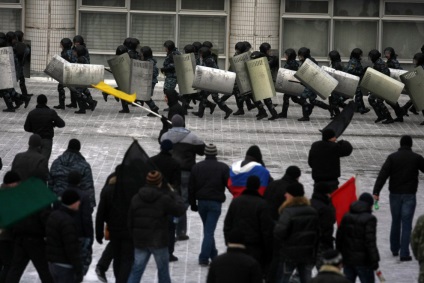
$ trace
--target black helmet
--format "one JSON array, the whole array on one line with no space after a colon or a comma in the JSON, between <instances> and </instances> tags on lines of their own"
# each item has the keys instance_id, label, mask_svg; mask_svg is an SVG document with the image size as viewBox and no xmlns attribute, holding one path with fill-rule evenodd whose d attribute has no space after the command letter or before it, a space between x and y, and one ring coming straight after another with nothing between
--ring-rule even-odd
<instances>
[{"instance_id":1,"label":"black helmet","mask_svg":"<svg viewBox=\"0 0 424 283\"><path fill-rule=\"evenodd\" d=\"M202 43L201 43L197 41L195 42L193 42L192 45L193 45L195 49L195 53L196 51L197 53L202 46Z\"/></svg>"},{"instance_id":2,"label":"black helmet","mask_svg":"<svg viewBox=\"0 0 424 283\"><path fill-rule=\"evenodd\" d=\"M144 60L148 59L153 57L152 49L148 46L144 46L142 47L141 47L140 51L142 55Z\"/></svg>"},{"instance_id":3,"label":"black helmet","mask_svg":"<svg viewBox=\"0 0 424 283\"><path fill-rule=\"evenodd\" d=\"M296 58L296 53L294 49L290 48L288 49L286 49L284 53L285 54L287 55L287 60L295 60Z\"/></svg>"},{"instance_id":4,"label":"black helmet","mask_svg":"<svg viewBox=\"0 0 424 283\"><path fill-rule=\"evenodd\" d=\"M266 43L262 43L259 48L260 52L265 54L271 49L271 45L270 44L265 42Z\"/></svg>"},{"instance_id":5,"label":"black helmet","mask_svg":"<svg viewBox=\"0 0 424 283\"><path fill-rule=\"evenodd\" d=\"M187 54L191 53L195 53L196 49L193 45L189 44L185 46L184 49L184 53Z\"/></svg>"},{"instance_id":6,"label":"black helmet","mask_svg":"<svg viewBox=\"0 0 424 283\"><path fill-rule=\"evenodd\" d=\"M199 55L203 56L201 57L203 58L207 58L211 56L211 53L210 48L206 47L203 47L199 49Z\"/></svg>"},{"instance_id":7,"label":"black helmet","mask_svg":"<svg viewBox=\"0 0 424 283\"><path fill-rule=\"evenodd\" d=\"M123 45L129 49L131 45L131 40L133 39L129 37L125 39L123 43Z\"/></svg>"},{"instance_id":8,"label":"black helmet","mask_svg":"<svg viewBox=\"0 0 424 283\"><path fill-rule=\"evenodd\" d=\"M267 56L263 53L258 51L254 51L250 56L251 59L255 59Z\"/></svg>"},{"instance_id":9,"label":"black helmet","mask_svg":"<svg viewBox=\"0 0 424 283\"><path fill-rule=\"evenodd\" d=\"M374 64L381 56L381 54L378 50L374 49L370 51L368 55L368 56Z\"/></svg>"},{"instance_id":10,"label":"black helmet","mask_svg":"<svg viewBox=\"0 0 424 283\"><path fill-rule=\"evenodd\" d=\"M310 49L305 47L303 47L299 49L298 52L298 56L303 56L304 59L309 58L311 57L310 53Z\"/></svg>"},{"instance_id":11,"label":"black helmet","mask_svg":"<svg viewBox=\"0 0 424 283\"><path fill-rule=\"evenodd\" d=\"M76 49L74 49L78 57L86 56L87 52L86 48L82 45L79 45L74 48Z\"/></svg>"},{"instance_id":12,"label":"black helmet","mask_svg":"<svg viewBox=\"0 0 424 283\"><path fill-rule=\"evenodd\" d=\"M7 45L7 43L5 39L1 38L0 39L0 48L8 46Z\"/></svg>"},{"instance_id":13,"label":"black helmet","mask_svg":"<svg viewBox=\"0 0 424 283\"><path fill-rule=\"evenodd\" d=\"M76 35L73 39L73 43L76 44L74 43L79 43L81 45L85 45L84 38L80 35Z\"/></svg>"},{"instance_id":14,"label":"black helmet","mask_svg":"<svg viewBox=\"0 0 424 283\"><path fill-rule=\"evenodd\" d=\"M211 49L213 46L213 44L209 41L204 41L202 44L203 47L207 47Z\"/></svg>"},{"instance_id":15,"label":"black helmet","mask_svg":"<svg viewBox=\"0 0 424 283\"><path fill-rule=\"evenodd\" d=\"M351 59L354 58L358 60L360 60L362 55L363 55L363 51L359 48L354 48L351 53L350 57Z\"/></svg>"},{"instance_id":16,"label":"black helmet","mask_svg":"<svg viewBox=\"0 0 424 283\"><path fill-rule=\"evenodd\" d=\"M6 33L6 40L9 45L11 45L13 40L17 40L17 38L15 32L10 31Z\"/></svg>"},{"instance_id":17,"label":"black helmet","mask_svg":"<svg viewBox=\"0 0 424 283\"><path fill-rule=\"evenodd\" d=\"M18 30L19 31L15 31L15 33L19 42L22 42L24 34L22 31Z\"/></svg>"},{"instance_id":18,"label":"black helmet","mask_svg":"<svg viewBox=\"0 0 424 283\"><path fill-rule=\"evenodd\" d=\"M6 36L5 33L1 32L0 33L0 39L2 39L6 40Z\"/></svg>"},{"instance_id":19,"label":"black helmet","mask_svg":"<svg viewBox=\"0 0 424 283\"><path fill-rule=\"evenodd\" d=\"M386 51L390 52L390 57L388 58L392 59L396 59L397 58L397 54L396 54L394 49L392 47L388 47L384 49L384 53L386 53Z\"/></svg>"},{"instance_id":20,"label":"black helmet","mask_svg":"<svg viewBox=\"0 0 424 283\"><path fill-rule=\"evenodd\" d=\"M175 48L175 43L173 41L169 40L168 40L164 42L163 46L166 48L167 48L168 52L169 52L173 51L176 47Z\"/></svg>"},{"instance_id":21,"label":"black helmet","mask_svg":"<svg viewBox=\"0 0 424 283\"><path fill-rule=\"evenodd\" d=\"M328 55L332 63L333 62L341 62L341 57L339 52L335 50L331 51L330 51Z\"/></svg>"},{"instance_id":22,"label":"black helmet","mask_svg":"<svg viewBox=\"0 0 424 283\"><path fill-rule=\"evenodd\" d=\"M136 38L130 38L129 44L130 45L126 47L130 50L131 50L135 51L137 48L137 47L140 43L140 41Z\"/></svg>"},{"instance_id":23,"label":"black helmet","mask_svg":"<svg viewBox=\"0 0 424 283\"><path fill-rule=\"evenodd\" d=\"M416 67L424 65L424 54L422 53L416 53L413 58L416 62Z\"/></svg>"},{"instance_id":24,"label":"black helmet","mask_svg":"<svg viewBox=\"0 0 424 283\"><path fill-rule=\"evenodd\" d=\"M247 46L246 42L237 42L235 46L235 50L238 51L239 54L241 54L249 50L248 45Z\"/></svg>"},{"instance_id":25,"label":"black helmet","mask_svg":"<svg viewBox=\"0 0 424 283\"><path fill-rule=\"evenodd\" d=\"M246 51L249 51L252 47L253 46L249 43L251 42L245 41L244 40L244 44L246 45Z\"/></svg>"},{"instance_id":26,"label":"black helmet","mask_svg":"<svg viewBox=\"0 0 424 283\"><path fill-rule=\"evenodd\" d=\"M128 48L126 46L122 45L121 45L117 47L116 51L116 55L121 55L128 52Z\"/></svg>"},{"instance_id":27,"label":"black helmet","mask_svg":"<svg viewBox=\"0 0 424 283\"><path fill-rule=\"evenodd\" d=\"M63 38L60 42L64 49L70 49L72 46L72 41L68 38Z\"/></svg>"}]
</instances>

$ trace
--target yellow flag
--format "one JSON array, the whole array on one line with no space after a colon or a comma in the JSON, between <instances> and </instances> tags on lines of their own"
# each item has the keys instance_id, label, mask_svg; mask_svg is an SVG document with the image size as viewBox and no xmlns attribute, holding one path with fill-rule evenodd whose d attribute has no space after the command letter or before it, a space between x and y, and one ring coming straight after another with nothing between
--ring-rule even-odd
<instances>
[{"instance_id":1,"label":"yellow flag","mask_svg":"<svg viewBox=\"0 0 424 283\"><path fill-rule=\"evenodd\" d=\"M135 102L136 98L136 93L130 94L128 94L122 91L118 90L111 86L103 82L101 82L96 85L92 85L93 87L98 89L108 94L128 102L131 103Z\"/></svg>"}]
</instances>

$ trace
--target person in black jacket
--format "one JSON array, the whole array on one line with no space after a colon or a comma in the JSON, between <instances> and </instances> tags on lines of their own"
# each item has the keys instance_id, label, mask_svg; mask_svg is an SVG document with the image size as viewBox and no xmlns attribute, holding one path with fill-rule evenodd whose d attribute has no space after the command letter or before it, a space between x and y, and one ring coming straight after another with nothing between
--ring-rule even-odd
<instances>
[{"instance_id":1,"label":"person in black jacket","mask_svg":"<svg viewBox=\"0 0 424 283\"><path fill-rule=\"evenodd\" d=\"M165 193L160 189L162 186L162 174L158 171L153 170L148 173L146 179L146 185L140 189L138 193L133 197L128 215L128 225L134 244L134 261L128 283L139 283L143 274L150 257L153 253L158 271L158 278L159 282L171 282L169 271L168 234L168 223L167 219L169 215L180 216L185 213L185 207L181 198L175 193L169 194Z\"/></svg>"},{"instance_id":2,"label":"person in black jacket","mask_svg":"<svg viewBox=\"0 0 424 283\"><path fill-rule=\"evenodd\" d=\"M323 255L323 264L318 273L316 277L315 277L309 282L312 283L351 283L343 274L341 270L343 266L342 261L342 257L339 251L332 249L327 251Z\"/></svg>"},{"instance_id":3,"label":"person in black jacket","mask_svg":"<svg viewBox=\"0 0 424 283\"><path fill-rule=\"evenodd\" d=\"M164 92L165 96L164 97L165 101L168 105L168 114L166 119L166 117L162 115L161 122L162 120L162 128L159 135L159 142L160 144L160 139L163 134L169 130L172 126L172 125L168 123L168 120L171 121L173 116L176 115L180 115L184 121L185 121L185 116L187 112L181 105L178 101L178 92L172 89L165 89ZM185 126L185 122L184 123Z\"/></svg>"},{"instance_id":4,"label":"person in black jacket","mask_svg":"<svg viewBox=\"0 0 424 283\"><path fill-rule=\"evenodd\" d=\"M27 117L25 121L24 128L25 131L40 135L42 139L41 153L49 160L51 154L53 142L54 132L54 127L62 128L65 126L65 122L60 118L55 110L50 109L47 105L47 98L44 94L40 94L37 98L37 105L35 109L29 112Z\"/></svg>"},{"instance_id":5,"label":"person in black jacket","mask_svg":"<svg viewBox=\"0 0 424 283\"><path fill-rule=\"evenodd\" d=\"M285 283L289 282L295 268L299 273L301 283L307 283L311 278L313 269L316 259L317 247L319 232L319 224L318 215L315 209L311 207L308 199L304 195L304 189L302 183L295 183L287 186L286 200L280 208L280 217L274 229L274 238L279 244L277 248L279 251L279 265L276 277L276 282Z\"/></svg>"},{"instance_id":6,"label":"person in black jacket","mask_svg":"<svg viewBox=\"0 0 424 283\"><path fill-rule=\"evenodd\" d=\"M334 116L331 117L333 118L341 113L340 112L339 107L343 108L347 105L343 102L345 102L346 98L339 94L334 92L332 92L329 98L329 102L333 107L333 112ZM340 53L336 50L333 50L329 52L328 56L330 60L330 67L336 70L337 71L343 71L344 69L343 65L342 65Z\"/></svg>"},{"instance_id":7,"label":"person in black jacket","mask_svg":"<svg viewBox=\"0 0 424 283\"><path fill-rule=\"evenodd\" d=\"M229 240L229 236L234 229L239 229L244 232L245 238L246 252L259 262L264 271L270 262L272 253L272 233L274 225L271 215L271 212L265 200L264 201L258 192L260 184L260 180L257 176L253 175L248 177L246 187L242 194L237 198L233 199L228 209L224 222L224 236L226 244Z\"/></svg>"},{"instance_id":8,"label":"person in black jacket","mask_svg":"<svg viewBox=\"0 0 424 283\"><path fill-rule=\"evenodd\" d=\"M301 175L301 170L296 166L289 166L286 170L285 175L281 179L272 181L268 186L264 194L264 198L268 203L270 207L272 216L274 221L277 221L279 217L279 207L286 201L285 197L286 189L290 184L297 183Z\"/></svg>"},{"instance_id":9,"label":"person in black jacket","mask_svg":"<svg viewBox=\"0 0 424 283\"><path fill-rule=\"evenodd\" d=\"M348 156L352 153L353 149L352 145L347 141L343 140L337 141L334 130L330 129L324 129L322 132L322 140L313 143L309 152L308 163L312 170L312 177L315 183L321 182L325 182L330 186L333 191L337 189L339 183L338 179L340 176L340 158L343 157Z\"/></svg>"},{"instance_id":10,"label":"person in black jacket","mask_svg":"<svg viewBox=\"0 0 424 283\"><path fill-rule=\"evenodd\" d=\"M377 228L377 218L372 214L373 198L371 194L367 193L363 193L359 198L359 200L351 204L349 213L345 214L337 231L336 240L336 244L337 248L342 254L344 262L344 273L349 280L354 283L358 276L362 283L375 282L374 271L378 269L380 259L377 244L376 232Z\"/></svg>"},{"instance_id":11,"label":"person in black jacket","mask_svg":"<svg viewBox=\"0 0 424 283\"><path fill-rule=\"evenodd\" d=\"M285 50L284 55L286 62L283 68L295 71L297 71L299 67L299 63L296 60L296 52L294 49L290 48ZM287 114L290 103L290 98L294 103L299 103L299 97L290 95L288 94L284 94L283 99L282 112L277 115L281 118L287 118Z\"/></svg>"},{"instance_id":12,"label":"person in black jacket","mask_svg":"<svg viewBox=\"0 0 424 283\"><path fill-rule=\"evenodd\" d=\"M209 259L213 260L218 254L215 244L214 234L219 217L220 217L222 204L225 200L225 190L229 176L229 168L227 164L218 161L216 157L218 153L216 146L212 144L208 144L205 148L206 159L193 166L190 177L189 188L189 201L192 211L198 211L203 224L203 237L201 249L199 256L199 264L206 267L209 263Z\"/></svg>"},{"instance_id":13,"label":"person in black jacket","mask_svg":"<svg viewBox=\"0 0 424 283\"><path fill-rule=\"evenodd\" d=\"M75 190L66 190L61 197L62 206L57 210L51 213L46 226L46 255L49 262L49 269L55 283L78 283L83 281L83 269L81 259L81 254L80 243L78 239L78 232L75 220L75 216L80 206L80 198L78 194Z\"/></svg>"},{"instance_id":14,"label":"person in black jacket","mask_svg":"<svg viewBox=\"0 0 424 283\"><path fill-rule=\"evenodd\" d=\"M415 211L416 203L416 194L418 186L418 179L419 171L424 172L424 157L412 151L412 146L413 142L411 136L405 135L400 140L400 147L398 151L389 155L381 169L375 183L373 193L375 199L378 200L381 191L387 179L389 178L390 204L392 219L390 234L390 248L394 256L398 256L400 251L400 261L408 261L412 260L409 249L412 227L412 223Z\"/></svg>"}]
</instances>

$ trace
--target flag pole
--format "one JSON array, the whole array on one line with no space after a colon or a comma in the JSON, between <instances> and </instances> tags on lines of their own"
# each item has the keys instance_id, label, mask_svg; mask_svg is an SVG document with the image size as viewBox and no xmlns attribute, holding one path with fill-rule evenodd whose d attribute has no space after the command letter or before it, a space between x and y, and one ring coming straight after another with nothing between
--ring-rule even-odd
<instances>
[{"instance_id":1,"label":"flag pole","mask_svg":"<svg viewBox=\"0 0 424 283\"><path fill-rule=\"evenodd\" d=\"M151 110L145 107L140 105L140 104L133 102L131 102L131 104L138 107L143 109L148 112L153 114L159 118L162 118L162 116ZM172 122L168 120L167 121L168 123L172 125Z\"/></svg>"}]
</instances>

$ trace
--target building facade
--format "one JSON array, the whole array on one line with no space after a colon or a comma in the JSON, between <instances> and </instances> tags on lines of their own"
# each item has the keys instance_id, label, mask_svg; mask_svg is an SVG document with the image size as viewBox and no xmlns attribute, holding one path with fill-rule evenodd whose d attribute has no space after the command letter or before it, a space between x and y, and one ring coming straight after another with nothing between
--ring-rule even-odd
<instances>
[{"instance_id":1,"label":"building facade","mask_svg":"<svg viewBox=\"0 0 424 283\"><path fill-rule=\"evenodd\" d=\"M32 71L42 72L53 55L60 53L60 40L64 37L73 38L77 33L84 37L92 59L92 63L105 64L107 59L114 55L116 47L121 44L126 37L137 37L143 45L150 46L161 65L164 55L163 42L169 39L174 40L180 49L195 41L211 41L219 54L219 67L228 69L228 58L233 55L236 41L249 41L256 50L262 42L269 42L284 61L283 52L288 48L310 47L312 56L321 62L328 62L327 53L334 49L339 51L344 61L348 60L351 50L359 46L364 52L365 58L369 51L375 48L382 51L389 46L393 47L398 54L398 58L405 68L410 68L413 55L419 51L424 42L424 1L409 0L218 0L38 0L0 0L0 32L24 30L25 38L32 41Z\"/></svg>"}]
</instances>

